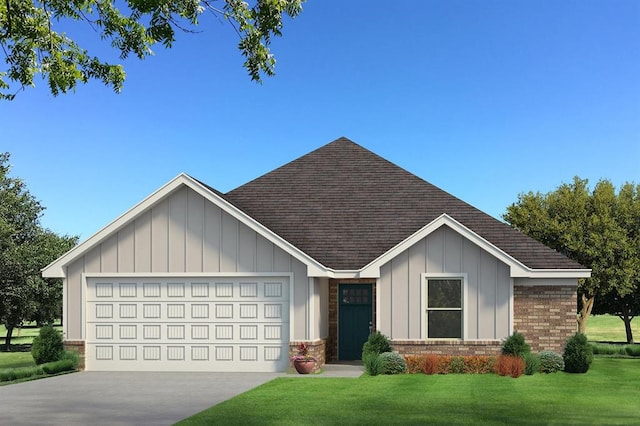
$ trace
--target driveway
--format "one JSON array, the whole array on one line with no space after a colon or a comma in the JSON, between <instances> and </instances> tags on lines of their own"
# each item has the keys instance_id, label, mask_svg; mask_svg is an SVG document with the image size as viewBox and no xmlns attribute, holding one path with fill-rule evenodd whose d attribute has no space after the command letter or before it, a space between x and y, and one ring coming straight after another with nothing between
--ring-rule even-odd
<instances>
[{"instance_id":1,"label":"driveway","mask_svg":"<svg viewBox=\"0 0 640 426\"><path fill-rule=\"evenodd\" d=\"M0 424L26 425L169 425L284 374L282 373L172 373L124 372L81 372L0 387L0 399L2 407L0 417Z\"/></svg>"}]
</instances>

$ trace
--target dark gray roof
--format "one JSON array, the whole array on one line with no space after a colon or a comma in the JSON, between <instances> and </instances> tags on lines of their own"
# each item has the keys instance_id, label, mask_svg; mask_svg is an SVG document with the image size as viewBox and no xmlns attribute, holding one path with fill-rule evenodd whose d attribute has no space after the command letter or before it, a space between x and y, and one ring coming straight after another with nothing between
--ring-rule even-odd
<instances>
[{"instance_id":1,"label":"dark gray roof","mask_svg":"<svg viewBox=\"0 0 640 426\"><path fill-rule=\"evenodd\" d=\"M225 199L327 267L338 270L360 269L444 213L450 216L527 266L534 269L584 269L581 265L525 235L509 226L364 148L346 138L340 138L225 194Z\"/></svg>"}]
</instances>

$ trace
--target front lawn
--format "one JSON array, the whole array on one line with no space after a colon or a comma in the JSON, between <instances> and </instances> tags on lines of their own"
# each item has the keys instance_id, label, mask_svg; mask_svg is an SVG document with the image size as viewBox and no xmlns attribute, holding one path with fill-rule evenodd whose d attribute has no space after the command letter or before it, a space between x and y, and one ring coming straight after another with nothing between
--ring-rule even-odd
<instances>
[{"instance_id":1,"label":"front lawn","mask_svg":"<svg viewBox=\"0 0 640 426\"><path fill-rule=\"evenodd\" d=\"M618 317L614 315L593 315L587 320L585 333L590 341L595 342L609 342L626 343L625 327L623 321ZM640 321L637 319L631 321L631 327L634 338L637 342L640 337Z\"/></svg>"},{"instance_id":2,"label":"front lawn","mask_svg":"<svg viewBox=\"0 0 640 426\"><path fill-rule=\"evenodd\" d=\"M613 359L597 358L587 374L556 373L547 375L537 374L516 379L494 375L407 375L364 377L358 379L334 378L279 378L178 423L183 425L228 424L492 424L635 424L640 417L640 361L631 359Z\"/></svg>"},{"instance_id":3,"label":"front lawn","mask_svg":"<svg viewBox=\"0 0 640 426\"><path fill-rule=\"evenodd\" d=\"M36 366L32 356L30 352L0 352L0 371L11 368L31 367Z\"/></svg>"}]
</instances>

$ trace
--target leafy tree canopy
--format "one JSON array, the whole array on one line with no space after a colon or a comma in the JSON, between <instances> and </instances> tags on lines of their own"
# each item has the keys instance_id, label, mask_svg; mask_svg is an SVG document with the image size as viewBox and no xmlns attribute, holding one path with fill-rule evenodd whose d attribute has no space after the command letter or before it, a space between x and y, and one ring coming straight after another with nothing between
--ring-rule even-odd
<instances>
[{"instance_id":1,"label":"leafy tree canopy","mask_svg":"<svg viewBox=\"0 0 640 426\"><path fill-rule=\"evenodd\" d=\"M612 300L637 300L631 296L640 292L640 185L626 183L620 187L617 193L613 184L605 179L599 181L591 192L587 180L576 177L572 183L564 183L555 190L545 194L531 192L520 195L517 202L508 207L503 217L507 222L524 233L592 269L592 276L579 285L582 305L579 319L580 329L583 333L586 321L597 298L605 295Z\"/></svg>"},{"instance_id":2,"label":"leafy tree canopy","mask_svg":"<svg viewBox=\"0 0 640 426\"><path fill-rule=\"evenodd\" d=\"M0 153L0 321L5 325L7 332L5 343L9 350L13 329L28 321L35 321L39 324L50 323L61 316L62 288L60 280L44 280L40 275L40 270L76 244L78 237L61 236L42 228L39 222L43 209L39 202L31 195L23 181L9 175L9 153Z\"/></svg>"},{"instance_id":3,"label":"leafy tree canopy","mask_svg":"<svg viewBox=\"0 0 640 426\"><path fill-rule=\"evenodd\" d=\"M18 91L34 84L34 77L40 73L47 81L53 96L74 89L79 81L85 83L92 79L98 80L120 93L126 74L122 65L105 62L92 54L61 30L72 21L83 21L112 44L123 60L131 54L143 59L152 53L152 47L158 43L171 48L177 30L192 31L198 23L198 18L205 10L228 20L239 36L239 49L246 59L244 65L252 80L260 82L262 73L268 76L274 75L275 59L269 49L272 36L281 36L284 14L294 18L301 12L303 0L257 0L250 3L237 0L0 0L0 44L7 66L6 70L0 70L0 99L13 99Z\"/></svg>"}]
</instances>

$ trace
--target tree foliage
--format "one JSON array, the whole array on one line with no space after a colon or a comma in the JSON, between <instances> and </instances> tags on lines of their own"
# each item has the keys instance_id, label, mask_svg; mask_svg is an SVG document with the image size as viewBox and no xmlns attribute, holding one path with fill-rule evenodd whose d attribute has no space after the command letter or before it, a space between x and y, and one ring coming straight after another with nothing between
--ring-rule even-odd
<instances>
[{"instance_id":1,"label":"tree foliage","mask_svg":"<svg viewBox=\"0 0 640 426\"><path fill-rule=\"evenodd\" d=\"M47 80L51 92L54 96L74 89L79 81L85 83L92 79L98 80L120 93L126 76L122 65L106 62L95 56L64 32L74 20L84 22L119 52L121 60L132 54L141 59L153 54L152 47L158 43L170 48L176 39L176 31L192 31L198 24L198 18L203 12L208 11L228 21L239 36L238 48L246 59L244 65L252 80L260 82L263 74L270 76L274 74L275 59L269 48L273 36L281 36L284 15L294 17L301 13L303 0L257 0L250 3L240 0L134 0L121 1L111 0L1 0L0 5L0 44L7 66L6 71L0 71L0 99L13 99L18 91L28 86L33 86L35 76L39 74Z\"/></svg>"},{"instance_id":2,"label":"tree foliage","mask_svg":"<svg viewBox=\"0 0 640 426\"><path fill-rule=\"evenodd\" d=\"M43 209L39 202L30 194L25 184L21 179L9 176L9 153L1 153L0 158L0 321L5 325L7 332L5 342L7 351L10 347L13 330L28 321L34 321L40 324L50 323L61 315L62 289L60 281L42 279L39 270L76 244L77 237L61 236L42 228L39 222Z\"/></svg>"},{"instance_id":3,"label":"tree foliage","mask_svg":"<svg viewBox=\"0 0 640 426\"><path fill-rule=\"evenodd\" d=\"M591 191L587 180L576 177L572 183L563 183L555 190L546 194L530 192L519 196L518 201L507 208L507 212L503 217L507 222L524 233L592 269L591 277L580 283L581 308L579 318L580 331L584 333L586 321L598 299L606 296L612 300L638 300L637 294L640 290L640 185L626 183L620 187L618 193L610 180L600 180Z\"/></svg>"}]
</instances>

